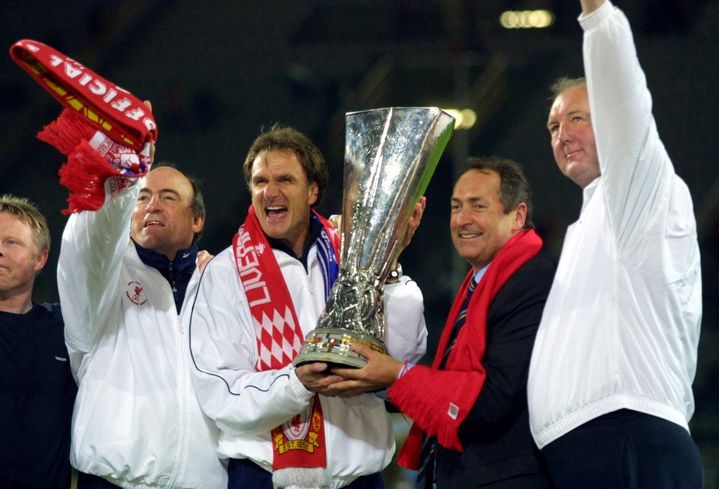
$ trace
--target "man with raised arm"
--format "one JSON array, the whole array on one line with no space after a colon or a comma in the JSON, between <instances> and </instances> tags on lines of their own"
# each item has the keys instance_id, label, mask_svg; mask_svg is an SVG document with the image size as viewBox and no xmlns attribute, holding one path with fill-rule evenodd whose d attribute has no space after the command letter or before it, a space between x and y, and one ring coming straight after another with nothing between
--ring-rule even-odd
<instances>
[{"instance_id":1,"label":"man with raised arm","mask_svg":"<svg viewBox=\"0 0 719 489\"><path fill-rule=\"evenodd\" d=\"M547 122L555 159L562 173L583 189L583 204L578 219L567 231L557 272L542 318L533 353L528 386L531 429L536 442L545 455L556 488L701 488L702 470L698 449L689 435L688 423L695 408L691 385L695 374L702 307L700 261L692 202L688 188L678 175L659 137L652 111L652 101L625 15L608 0L581 0L582 13L578 20L584 32L584 62L586 79L560 80L554 87L555 96Z\"/></svg>"},{"instance_id":2,"label":"man with raised arm","mask_svg":"<svg viewBox=\"0 0 719 489\"><path fill-rule=\"evenodd\" d=\"M78 212L71 215L64 233L58 268L58 282L66 332L66 341L79 388L73 419L71 459L79 473L78 489L98 489L118 486L129 488L225 489L227 471L216 455L214 429L206 422L193 391L189 373L186 340L179 318L186 296L190 297L196 284L197 241L205 221L204 202L196 182L173 167L160 165L138 181L127 179L124 189L108 198L100 210Z\"/></svg>"}]
</instances>

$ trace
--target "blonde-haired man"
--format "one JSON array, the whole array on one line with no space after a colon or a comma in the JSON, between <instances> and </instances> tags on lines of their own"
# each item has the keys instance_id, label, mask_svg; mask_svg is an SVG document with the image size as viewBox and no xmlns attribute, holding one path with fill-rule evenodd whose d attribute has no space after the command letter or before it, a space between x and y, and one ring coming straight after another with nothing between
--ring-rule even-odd
<instances>
[{"instance_id":1,"label":"blonde-haired man","mask_svg":"<svg viewBox=\"0 0 719 489\"><path fill-rule=\"evenodd\" d=\"M0 441L0 488L68 488L70 483L69 445L70 441L70 423L76 388L70 369L63 334L63 324L59 306L55 304L38 304L31 301L36 276L46 264L50 245L50 236L46 220L36 207L26 199L4 194L0 199Z\"/></svg>"}]
</instances>

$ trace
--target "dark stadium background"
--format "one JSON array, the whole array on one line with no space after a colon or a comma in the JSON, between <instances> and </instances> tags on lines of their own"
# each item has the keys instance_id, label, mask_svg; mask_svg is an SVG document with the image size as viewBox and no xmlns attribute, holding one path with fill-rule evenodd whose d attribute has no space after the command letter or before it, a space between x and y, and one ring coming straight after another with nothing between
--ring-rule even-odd
<instances>
[{"instance_id":1,"label":"dark stadium background","mask_svg":"<svg viewBox=\"0 0 719 489\"><path fill-rule=\"evenodd\" d=\"M156 159L173 161L203 182L208 212L207 227L200 245L215 254L226 247L250 204L240 168L248 147L261 128L277 122L293 126L309 135L325 153L333 179L320 210L328 214L340 212L345 112L387 106L433 106L474 109L478 119L472 129L457 131L445 152L427 192L428 206L422 225L402 259L405 272L415 278L424 292L432 350L465 264L455 257L447 229L448 202L454 175L467 155L499 154L523 163L535 193L535 223L555 258L559 253L565 227L578 215L581 192L555 168L545 127L550 82L560 75L581 75L581 31L577 23L578 2L563 0L367 0L233 1L143 0L119 2L94 0L38 1L3 0L0 10L0 38L6 54L0 57L0 192L29 197L48 216L54 244L49 264L36 282L36 301L57 301L54 272L64 218L65 192L58 183L57 170L63 158L52 148L36 140L33 135L60 112L60 106L12 61L6 51L14 41L25 38L43 41L152 103L160 130ZM679 174L688 183L694 199L702 252L704 284L704 316L695 384L696 410L691 426L705 461L706 488L719 488L719 354L719 201L718 142L719 0L615 0L633 24L638 52L652 92L659 131ZM498 21L502 12L547 9L554 14L554 23L546 29L504 29Z\"/></svg>"}]
</instances>

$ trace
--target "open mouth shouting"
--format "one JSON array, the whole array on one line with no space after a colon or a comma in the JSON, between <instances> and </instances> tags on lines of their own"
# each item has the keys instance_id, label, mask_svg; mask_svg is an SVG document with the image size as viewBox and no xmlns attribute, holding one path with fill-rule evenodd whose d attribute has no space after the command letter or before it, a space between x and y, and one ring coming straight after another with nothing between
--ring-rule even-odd
<instances>
[{"instance_id":1,"label":"open mouth shouting","mask_svg":"<svg viewBox=\"0 0 719 489\"><path fill-rule=\"evenodd\" d=\"M265 207L265 213L266 219L270 222L276 221L283 218L287 214L288 210L286 206L275 205L273 206L269 206Z\"/></svg>"}]
</instances>

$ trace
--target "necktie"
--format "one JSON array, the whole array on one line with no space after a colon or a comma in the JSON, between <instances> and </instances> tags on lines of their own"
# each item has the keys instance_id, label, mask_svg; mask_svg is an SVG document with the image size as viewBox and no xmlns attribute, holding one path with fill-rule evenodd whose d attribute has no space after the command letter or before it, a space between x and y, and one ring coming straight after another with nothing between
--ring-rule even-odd
<instances>
[{"instance_id":1,"label":"necktie","mask_svg":"<svg viewBox=\"0 0 719 489\"><path fill-rule=\"evenodd\" d=\"M435 439L426 435L425 435L422 441L420 452L421 460L421 464L417 474L416 489L433 489L434 485L435 453Z\"/></svg>"},{"instance_id":2,"label":"necktie","mask_svg":"<svg viewBox=\"0 0 719 489\"><path fill-rule=\"evenodd\" d=\"M444 369L448 358L455 345L459 332L465 323L469 304L476 285L475 278L473 277L470 283L465 297L456 320L455 321L451 335L446 348L443 354L442 360L440 364L440 369Z\"/></svg>"},{"instance_id":3,"label":"necktie","mask_svg":"<svg viewBox=\"0 0 719 489\"><path fill-rule=\"evenodd\" d=\"M434 485L435 453L435 446L436 440L431 437L425 436L422 442L421 449L421 464L417 476L417 482L416 487L419 489L432 489ZM457 317L453 326L452 332L446 349L443 355L440 365L440 370L444 368L449 355L455 344L460 330L465 323L469 304L476 285L474 276L471 281Z\"/></svg>"}]
</instances>

